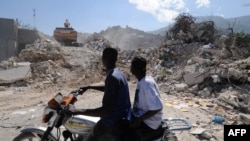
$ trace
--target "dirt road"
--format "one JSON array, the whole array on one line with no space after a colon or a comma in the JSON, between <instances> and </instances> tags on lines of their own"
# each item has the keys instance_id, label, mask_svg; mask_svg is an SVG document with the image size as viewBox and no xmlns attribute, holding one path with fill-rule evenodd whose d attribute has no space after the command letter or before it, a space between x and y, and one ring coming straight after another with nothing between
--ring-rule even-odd
<instances>
[{"instance_id":1,"label":"dirt road","mask_svg":"<svg viewBox=\"0 0 250 141\"><path fill-rule=\"evenodd\" d=\"M59 87L55 85L43 83L38 83L40 84L35 84L28 87L21 87L17 88L15 87L5 88L1 88L5 90L0 91L0 141L8 141L12 140L15 136L19 134L20 128L26 126L30 125L34 125L47 126L41 123L41 117L43 110L44 106L50 98L54 96L58 91L64 94L68 94L73 89L77 88L77 86L73 87ZM191 107L185 104L187 103L186 99L174 96L168 95L162 92L161 96L164 104L164 117L178 117L190 119L190 123L194 125L198 122L203 121L200 124L208 125L210 121L210 116L205 112L199 108ZM75 107L81 108L85 108L98 107L101 103L102 93L94 90L88 90L84 95L79 97ZM176 133L179 141L198 141L199 139L189 133L191 131L178 131ZM133 101L133 96L135 87L135 83L130 82L131 101ZM175 102L182 104L182 108L174 107L173 105L169 105L170 101Z\"/></svg>"},{"instance_id":2,"label":"dirt road","mask_svg":"<svg viewBox=\"0 0 250 141\"><path fill-rule=\"evenodd\" d=\"M41 123L41 118L44 107L49 99L51 99L56 93L60 92L63 94L67 94L71 91L85 84L101 81L102 77L94 72L90 74L83 74L78 72L71 72L62 75L64 79L57 81L57 85L50 81L36 82L32 82L26 87L0 87L0 141L11 141L20 131L20 127L29 126L47 126ZM222 125L216 125L210 121L212 116L208 107L201 105L208 101L205 99L200 99L192 97L185 97L180 94L168 95L164 92L166 88L161 85L159 85L164 106L164 118L170 117L187 118L193 126L192 130L196 127L206 128L211 135L218 131L215 141L223 141L223 134L221 131ZM79 65L83 66L85 68L92 65L95 59L98 59L95 52L92 52L86 48L69 48L63 48L67 54L70 64ZM76 104L76 108L94 108L101 105L102 93L94 90L89 90L82 96L78 97L78 101ZM179 131L175 133L180 141L198 141L199 139L188 131ZM131 101L133 103L136 82L133 78L129 82L130 87ZM195 102L200 101L198 106ZM79 69L81 73L83 70ZM208 137L208 140L212 137ZM94 67L93 65L90 69Z\"/></svg>"}]
</instances>

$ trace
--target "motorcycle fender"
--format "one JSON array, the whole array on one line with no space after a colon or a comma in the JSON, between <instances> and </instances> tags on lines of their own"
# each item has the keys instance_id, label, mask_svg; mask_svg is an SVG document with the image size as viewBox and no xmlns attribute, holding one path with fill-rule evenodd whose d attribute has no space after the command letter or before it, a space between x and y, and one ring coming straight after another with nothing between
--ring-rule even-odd
<instances>
[{"instance_id":1,"label":"motorcycle fender","mask_svg":"<svg viewBox=\"0 0 250 141\"><path fill-rule=\"evenodd\" d=\"M40 135L44 134L47 128L38 126L39 127L23 127L21 130L21 132L28 132L34 134L36 136L38 134L42 134ZM57 134L53 129L49 135L49 136L55 140L57 140L56 136L57 138Z\"/></svg>"}]
</instances>

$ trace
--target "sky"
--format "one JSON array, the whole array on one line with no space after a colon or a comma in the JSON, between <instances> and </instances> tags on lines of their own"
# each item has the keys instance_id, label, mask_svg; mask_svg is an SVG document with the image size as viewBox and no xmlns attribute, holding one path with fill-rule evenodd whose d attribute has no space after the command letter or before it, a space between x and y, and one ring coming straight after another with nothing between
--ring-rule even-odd
<instances>
[{"instance_id":1,"label":"sky","mask_svg":"<svg viewBox=\"0 0 250 141\"><path fill-rule=\"evenodd\" d=\"M35 28L48 35L53 35L53 30L57 27L63 27L66 19L68 19L72 27L79 32L90 33L99 32L113 26L120 26L124 28L127 26L144 31L153 31L167 26L174 22L175 17L182 13L187 13L193 16L221 16L225 18L232 18L242 16L250 15L250 0L1 0L0 11L0 18L17 19L23 26L27 25L30 27Z\"/></svg>"}]
</instances>

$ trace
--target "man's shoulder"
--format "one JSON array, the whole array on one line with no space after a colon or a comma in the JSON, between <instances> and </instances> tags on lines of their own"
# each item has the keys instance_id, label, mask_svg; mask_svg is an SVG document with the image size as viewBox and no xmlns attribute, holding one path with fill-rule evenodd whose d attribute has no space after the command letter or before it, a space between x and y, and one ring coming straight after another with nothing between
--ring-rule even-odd
<instances>
[{"instance_id":1,"label":"man's shoulder","mask_svg":"<svg viewBox=\"0 0 250 141\"><path fill-rule=\"evenodd\" d=\"M157 83L156 82L152 76L146 76L138 83L141 85L148 87L149 85L153 85Z\"/></svg>"},{"instance_id":2,"label":"man's shoulder","mask_svg":"<svg viewBox=\"0 0 250 141\"><path fill-rule=\"evenodd\" d=\"M145 76L145 80L146 82L150 82L153 83L151 82L156 83L155 79L153 78L155 77L153 77L149 75L150 76Z\"/></svg>"},{"instance_id":3,"label":"man's shoulder","mask_svg":"<svg viewBox=\"0 0 250 141\"><path fill-rule=\"evenodd\" d=\"M112 79L117 80L121 81L119 80L127 81L126 75L120 70L118 69L114 69L112 72L107 75L107 79Z\"/></svg>"},{"instance_id":4,"label":"man's shoulder","mask_svg":"<svg viewBox=\"0 0 250 141\"><path fill-rule=\"evenodd\" d=\"M113 74L120 76L125 76L125 73L119 69L117 68L115 68L113 72Z\"/></svg>"}]
</instances>

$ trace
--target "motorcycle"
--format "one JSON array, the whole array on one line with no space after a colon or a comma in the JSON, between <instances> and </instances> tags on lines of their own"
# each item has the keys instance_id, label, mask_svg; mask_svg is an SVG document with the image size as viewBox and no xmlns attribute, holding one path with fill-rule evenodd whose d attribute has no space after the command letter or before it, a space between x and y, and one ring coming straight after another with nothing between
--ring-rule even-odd
<instances>
[{"instance_id":1,"label":"motorcycle","mask_svg":"<svg viewBox=\"0 0 250 141\"><path fill-rule=\"evenodd\" d=\"M100 118L99 117L95 117L80 115L68 115L67 111L75 108L74 104L77 100L77 96L81 95L80 90L81 89L70 92L67 96L63 96L61 93L57 93L54 97L50 99L44 109L44 112L42 118L42 122L47 124L47 127L37 126L27 127L23 127L20 132L12 141L26 141L24 140L33 141L37 140L42 141L61 141L61 136L63 136L63 141L68 141L66 140L75 141L81 141L85 139L88 135ZM178 141L173 131L180 130L188 130L192 127L187 119L179 118L167 118L162 120L162 126L160 135L154 138L153 141Z\"/></svg>"}]
</instances>

